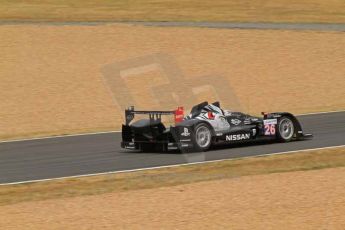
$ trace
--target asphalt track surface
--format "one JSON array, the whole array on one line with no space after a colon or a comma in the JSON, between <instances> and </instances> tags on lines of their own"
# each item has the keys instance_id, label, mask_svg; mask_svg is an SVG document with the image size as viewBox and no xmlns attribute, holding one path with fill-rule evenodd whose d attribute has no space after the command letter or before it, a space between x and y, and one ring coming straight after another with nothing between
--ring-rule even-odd
<instances>
[{"instance_id":1,"label":"asphalt track surface","mask_svg":"<svg viewBox=\"0 0 345 230\"><path fill-rule=\"evenodd\" d=\"M263 23L249 22L245 23L225 22L138 22L133 24L139 24L147 26L175 27L201 27L210 28L233 29L258 29L262 30L266 29L273 30L305 30L328 31L345 31L345 24L337 23L339 24L315 23Z\"/></svg>"},{"instance_id":2,"label":"asphalt track surface","mask_svg":"<svg viewBox=\"0 0 345 230\"><path fill-rule=\"evenodd\" d=\"M12 21L0 21L0 25L21 25L25 24L29 25L54 26L95 26L107 24L112 24L116 23L129 24L149 26L168 27L195 27L208 28L231 29L257 29L264 30L262 29L275 30L302 30L325 31L338 31L342 32L345 31L345 23L282 23L246 22L240 23L242 22L171 22L144 22L136 21L138 22L112 21L86 22L69 22L29 21L31 20L19 21L14 20Z\"/></svg>"},{"instance_id":3,"label":"asphalt track surface","mask_svg":"<svg viewBox=\"0 0 345 230\"><path fill-rule=\"evenodd\" d=\"M139 169L145 168L190 163L195 162L247 157L289 151L335 146L345 145L345 112L334 112L321 114L307 115L298 117L306 133L312 133L315 137L310 140L299 141L287 143L260 143L255 145L225 146L203 153L194 153L182 154L177 152L159 153L144 153L120 149L121 133L109 133L41 139L0 143L0 184L32 180L36 180L106 172Z\"/></svg>"}]
</instances>

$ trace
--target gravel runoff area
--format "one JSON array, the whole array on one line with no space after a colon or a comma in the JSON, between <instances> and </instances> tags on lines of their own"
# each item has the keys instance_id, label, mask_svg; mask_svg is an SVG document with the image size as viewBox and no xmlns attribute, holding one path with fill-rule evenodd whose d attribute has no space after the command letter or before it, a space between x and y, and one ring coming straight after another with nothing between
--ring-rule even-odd
<instances>
[{"instance_id":1,"label":"gravel runoff area","mask_svg":"<svg viewBox=\"0 0 345 230\"><path fill-rule=\"evenodd\" d=\"M2 53L0 60L0 98L7 98L0 101L0 139L113 130L118 130L123 122L123 107L132 104L141 109L174 109L177 105L190 106L205 99L211 101L216 99L216 90L224 107L258 115L262 111L287 111L299 113L339 110L345 109L344 93L345 53L345 40L343 32L333 31L250 30L184 27L157 27L122 24L107 24L94 26L74 25L55 26L55 25L18 24L0 26L0 42ZM117 73L123 77L124 83L119 84L120 89L126 89L127 95L123 98L112 98L116 93L112 95L104 84L104 68L110 65L119 71L110 70L106 72L116 79ZM168 103L169 95L177 95L175 103ZM144 67L144 72L135 72L138 65ZM185 94L194 92L195 96L186 98ZM234 101L238 101L239 109L233 106ZM200 86L213 83L210 88ZM227 89L220 92L219 88Z\"/></svg>"},{"instance_id":2,"label":"gravel runoff area","mask_svg":"<svg viewBox=\"0 0 345 230\"><path fill-rule=\"evenodd\" d=\"M205 0L201 1L197 0L163 0L119 0L115 1L103 0L74 0L73 2L65 0L56 1L46 0L37 1L31 0L22 1L14 0L10 1L6 0L0 0L0 20L17 20L24 21L28 20L43 21L168 21L172 22L177 21L189 21L198 22L202 21L213 22L287 22L294 23L298 22L311 23L315 22L324 23L345 23L345 17L344 13L345 5L344 0L333 0L329 1L319 0L267 0L263 1L259 0L248 1L234 0Z\"/></svg>"},{"instance_id":3,"label":"gravel runoff area","mask_svg":"<svg viewBox=\"0 0 345 230\"><path fill-rule=\"evenodd\" d=\"M277 173L275 174L251 176L175 186L115 193L69 198L62 198L44 201L28 202L5 206L0 206L0 225L5 229L22 229L25 225L25 229L146 229L270 229L343 229L345 222L345 167L301 172Z\"/></svg>"}]
</instances>

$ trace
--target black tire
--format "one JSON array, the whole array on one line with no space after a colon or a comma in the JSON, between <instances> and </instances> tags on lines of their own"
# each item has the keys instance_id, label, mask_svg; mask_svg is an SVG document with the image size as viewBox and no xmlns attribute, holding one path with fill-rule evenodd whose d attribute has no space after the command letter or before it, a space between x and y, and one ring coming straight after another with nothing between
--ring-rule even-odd
<instances>
[{"instance_id":1,"label":"black tire","mask_svg":"<svg viewBox=\"0 0 345 230\"><path fill-rule=\"evenodd\" d=\"M201 123L197 125L196 125L194 129L193 142L196 151L207 151L210 147L212 143L212 131L210 126L205 123Z\"/></svg>"},{"instance_id":2,"label":"black tire","mask_svg":"<svg viewBox=\"0 0 345 230\"><path fill-rule=\"evenodd\" d=\"M282 116L278 121L277 130L277 136L279 141L284 142L288 142L292 140L295 137L296 129L294 121L290 117L286 116Z\"/></svg>"}]
</instances>

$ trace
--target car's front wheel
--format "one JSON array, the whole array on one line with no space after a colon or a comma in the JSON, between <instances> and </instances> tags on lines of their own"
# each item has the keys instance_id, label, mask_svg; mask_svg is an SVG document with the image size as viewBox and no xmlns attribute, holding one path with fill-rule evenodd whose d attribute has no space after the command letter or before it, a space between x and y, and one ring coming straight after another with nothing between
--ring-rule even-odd
<instances>
[{"instance_id":1,"label":"car's front wheel","mask_svg":"<svg viewBox=\"0 0 345 230\"><path fill-rule=\"evenodd\" d=\"M280 117L278 124L278 137L280 141L284 142L288 142L292 140L294 136L295 132L295 126L293 120L290 118L285 116L281 118Z\"/></svg>"},{"instance_id":2,"label":"car's front wheel","mask_svg":"<svg viewBox=\"0 0 345 230\"><path fill-rule=\"evenodd\" d=\"M197 151L205 151L209 149L211 145L212 139L212 133L210 128L207 124L203 123L196 125L194 135L194 144L196 148Z\"/></svg>"}]
</instances>

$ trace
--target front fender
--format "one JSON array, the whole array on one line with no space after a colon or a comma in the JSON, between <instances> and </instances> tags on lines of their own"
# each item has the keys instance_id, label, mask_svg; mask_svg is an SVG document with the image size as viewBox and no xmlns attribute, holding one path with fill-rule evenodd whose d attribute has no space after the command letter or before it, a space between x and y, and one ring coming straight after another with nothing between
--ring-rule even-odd
<instances>
[{"instance_id":1,"label":"front fender","mask_svg":"<svg viewBox=\"0 0 345 230\"><path fill-rule=\"evenodd\" d=\"M298 119L292 114L288 112L275 112L273 113L265 114L264 119L268 119L275 118L279 119L281 117L286 116L284 117L289 117L294 123L296 130L295 137L298 139L303 137L306 135L304 135L302 126Z\"/></svg>"}]
</instances>

